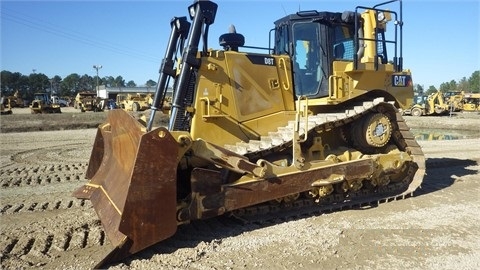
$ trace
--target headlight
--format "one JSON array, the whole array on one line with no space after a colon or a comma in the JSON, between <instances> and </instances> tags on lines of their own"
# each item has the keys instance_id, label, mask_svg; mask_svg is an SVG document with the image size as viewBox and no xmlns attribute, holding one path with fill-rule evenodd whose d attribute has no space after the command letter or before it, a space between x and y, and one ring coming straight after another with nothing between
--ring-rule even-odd
<instances>
[{"instance_id":1,"label":"headlight","mask_svg":"<svg viewBox=\"0 0 480 270\"><path fill-rule=\"evenodd\" d=\"M385 20L385 16L384 12L378 12L377 15L377 19L379 22L383 22Z\"/></svg>"},{"instance_id":2,"label":"headlight","mask_svg":"<svg viewBox=\"0 0 480 270\"><path fill-rule=\"evenodd\" d=\"M196 12L195 8L196 10L196 5L193 5L189 7L189 13L191 18L194 18Z\"/></svg>"},{"instance_id":3,"label":"headlight","mask_svg":"<svg viewBox=\"0 0 480 270\"><path fill-rule=\"evenodd\" d=\"M179 18L176 18L175 21L175 25L177 29L181 29L181 23Z\"/></svg>"}]
</instances>

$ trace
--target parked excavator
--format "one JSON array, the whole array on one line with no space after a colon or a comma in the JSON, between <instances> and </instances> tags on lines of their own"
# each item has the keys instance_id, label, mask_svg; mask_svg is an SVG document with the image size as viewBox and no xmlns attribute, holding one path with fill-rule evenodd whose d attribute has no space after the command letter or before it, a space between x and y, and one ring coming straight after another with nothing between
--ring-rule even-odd
<instances>
[{"instance_id":1,"label":"parked excavator","mask_svg":"<svg viewBox=\"0 0 480 270\"><path fill-rule=\"evenodd\" d=\"M250 208L275 209L290 206L301 199L338 209L358 203L409 197L421 185L425 171L424 155L398 110L410 108L413 101L413 86L411 72L403 67L402 44L402 1L393 0L370 7L357 6L352 12L302 11L275 20L270 45L263 53L255 52L263 48L245 45L245 37L231 27L229 32L218 37L221 49L208 49L208 30L214 22L218 5L210 1L196 1L188 7L189 17L174 17L171 22L171 32L162 64L150 116L144 124L121 109L109 111L106 122L99 126L86 173L89 182L73 193L78 198L91 200L110 242L115 247L98 266L117 261L173 236L180 224L227 214L240 215ZM153 126L156 111L161 110L169 83L173 83L173 96L168 127ZM388 22L394 27L391 36L386 33Z\"/></svg>"},{"instance_id":2,"label":"parked excavator","mask_svg":"<svg viewBox=\"0 0 480 270\"><path fill-rule=\"evenodd\" d=\"M23 108L25 104L24 105L24 100L19 92L19 90L16 90L14 94L5 98L9 99L10 105L12 108L17 107Z\"/></svg>"}]
</instances>

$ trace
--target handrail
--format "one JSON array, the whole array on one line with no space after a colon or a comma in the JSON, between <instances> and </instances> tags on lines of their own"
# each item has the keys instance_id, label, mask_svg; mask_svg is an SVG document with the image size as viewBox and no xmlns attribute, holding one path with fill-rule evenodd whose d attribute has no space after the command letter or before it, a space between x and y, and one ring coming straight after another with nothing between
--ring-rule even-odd
<instances>
[{"instance_id":1,"label":"handrail","mask_svg":"<svg viewBox=\"0 0 480 270\"><path fill-rule=\"evenodd\" d=\"M291 85L290 84L289 78L289 74L286 67L286 62L284 58L280 58L279 63L279 64L282 69L282 65L284 70L285 75L285 79L287 83L287 84L284 82L282 82L282 87L283 85L284 90L286 90L290 89Z\"/></svg>"}]
</instances>

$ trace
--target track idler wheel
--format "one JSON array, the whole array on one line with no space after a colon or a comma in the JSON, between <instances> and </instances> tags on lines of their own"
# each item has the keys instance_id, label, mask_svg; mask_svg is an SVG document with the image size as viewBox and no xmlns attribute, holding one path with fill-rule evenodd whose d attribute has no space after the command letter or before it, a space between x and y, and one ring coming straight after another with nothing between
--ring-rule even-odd
<instances>
[{"instance_id":1,"label":"track idler wheel","mask_svg":"<svg viewBox=\"0 0 480 270\"><path fill-rule=\"evenodd\" d=\"M391 121L385 114L381 113L374 113L366 116L358 122L353 124L352 135L353 145L363 150L372 150L372 148L380 148L386 145L389 141L393 133Z\"/></svg>"}]
</instances>

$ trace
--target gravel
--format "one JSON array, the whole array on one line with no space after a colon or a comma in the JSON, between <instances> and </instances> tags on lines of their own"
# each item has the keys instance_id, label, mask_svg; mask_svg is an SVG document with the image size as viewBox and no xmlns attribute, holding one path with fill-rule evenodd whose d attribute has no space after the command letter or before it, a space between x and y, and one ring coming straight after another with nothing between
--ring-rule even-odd
<instances>
[{"instance_id":1,"label":"gravel","mask_svg":"<svg viewBox=\"0 0 480 270\"><path fill-rule=\"evenodd\" d=\"M404 117L417 135L424 129L440 128L446 133L460 134L457 140L419 140L427 159L427 171L422 188L413 197L370 207L297 217L244 225L224 217L182 225L175 236L113 265L108 269L407 269L480 269L480 195L480 116L476 114L459 114L453 117ZM15 110L13 115L1 116L0 195L0 257L2 269L36 268L53 269L80 269L91 268L112 249L90 202L72 198L71 193L86 182L84 176L96 131L92 128L69 130L23 132L3 132L3 127L26 124L11 117L19 112ZM70 117L80 113L72 111Z\"/></svg>"}]
</instances>

